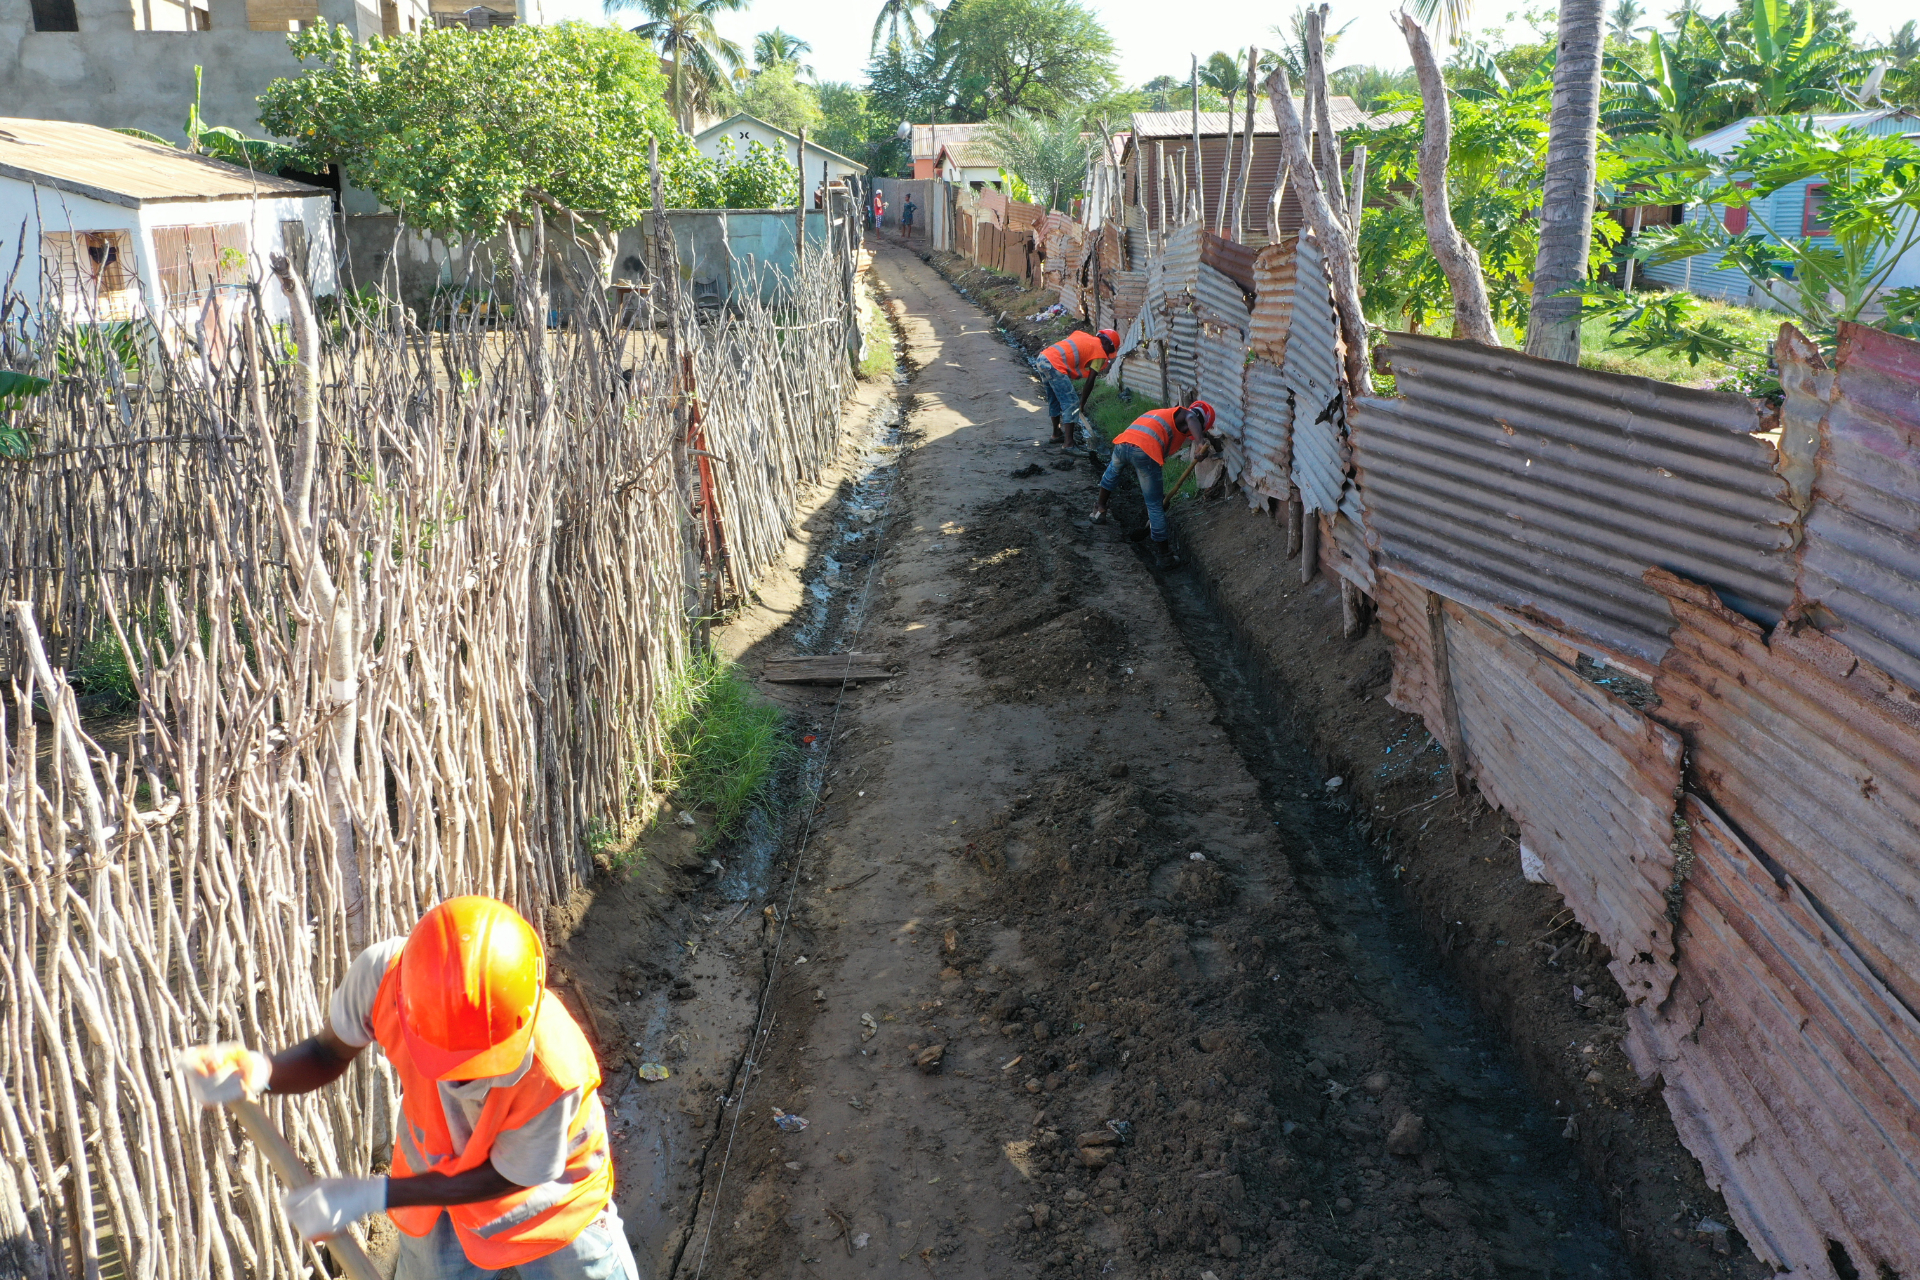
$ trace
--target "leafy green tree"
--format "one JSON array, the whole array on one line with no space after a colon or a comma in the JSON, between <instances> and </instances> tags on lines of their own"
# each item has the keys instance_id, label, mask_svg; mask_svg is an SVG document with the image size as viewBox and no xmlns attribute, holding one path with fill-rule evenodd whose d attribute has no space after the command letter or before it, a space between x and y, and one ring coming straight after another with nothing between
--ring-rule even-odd
<instances>
[{"instance_id":1,"label":"leafy green tree","mask_svg":"<svg viewBox=\"0 0 1920 1280\"><path fill-rule=\"evenodd\" d=\"M683 207L753 209L792 207L799 199L798 174L794 158L785 154L784 149L750 140L744 154L736 154L731 137L721 142L721 157L690 167L684 176L682 193Z\"/></svg>"},{"instance_id":2,"label":"leafy green tree","mask_svg":"<svg viewBox=\"0 0 1920 1280\"><path fill-rule=\"evenodd\" d=\"M873 162L877 136L881 142L892 142L896 123L879 119L870 108L868 94L850 83L829 81L817 84L814 91L822 115L817 130L817 139L820 145L867 164L873 172L884 172L884 167Z\"/></svg>"},{"instance_id":3,"label":"leafy green tree","mask_svg":"<svg viewBox=\"0 0 1920 1280\"><path fill-rule=\"evenodd\" d=\"M1051 209L1061 209L1083 186L1091 145L1076 119L1068 118L1053 120L1026 113L1012 113L994 122L984 135L985 144L999 166L1019 176L1040 203Z\"/></svg>"},{"instance_id":4,"label":"leafy green tree","mask_svg":"<svg viewBox=\"0 0 1920 1280\"><path fill-rule=\"evenodd\" d=\"M1758 122L1740 145L1723 157L1694 150L1679 140L1651 134L1623 140L1628 180L1643 184L1653 202L1747 210L1745 229L1730 232L1721 216L1645 231L1635 240L1635 256L1654 265L1705 254L1717 265L1736 269L1785 308L1808 334L1830 350L1839 322L1867 323L1882 308L1880 327L1920 337L1920 288L1886 289L1886 280L1902 259L1920 249L1920 147L1898 136L1874 136L1859 130L1820 131L1806 122L1785 118ZM1685 295L1647 297L1594 286L1586 301L1610 314L1617 330L1647 349L1669 349L1694 357L1739 355L1742 348L1727 332L1700 322ZM1800 235L1798 227L1774 227L1767 222L1762 201L1787 186L1809 179L1822 184L1821 217L1830 227L1826 235Z\"/></svg>"},{"instance_id":5,"label":"leafy green tree","mask_svg":"<svg viewBox=\"0 0 1920 1280\"><path fill-rule=\"evenodd\" d=\"M790 132L806 129L816 131L823 117L821 108L812 88L799 82L795 65L789 62L777 62L747 80L731 98L737 108Z\"/></svg>"},{"instance_id":6,"label":"leafy green tree","mask_svg":"<svg viewBox=\"0 0 1920 1280\"><path fill-rule=\"evenodd\" d=\"M632 31L655 46L672 64L670 100L675 118L690 132L694 111L706 109L723 93L731 75L744 69L746 59L738 45L719 34L715 21L719 14L742 10L749 0L602 0L609 16L637 9L647 20Z\"/></svg>"},{"instance_id":7,"label":"leafy green tree","mask_svg":"<svg viewBox=\"0 0 1920 1280\"><path fill-rule=\"evenodd\" d=\"M953 0L938 22L931 45L935 54L933 65L961 113L979 119L1020 111L1055 115L1119 86L1114 70L1115 49L1111 37L1093 13L1074 0Z\"/></svg>"},{"instance_id":8,"label":"leafy green tree","mask_svg":"<svg viewBox=\"0 0 1920 1280\"><path fill-rule=\"evenodd\" d=\"M1226 112L1231 116L1238 95L1245 86L1247 72L1244 50L1232 55L1217 50L1199 64L1199 75L1202 88L1210 89L1224 99Z\"/></svg>"},{"instance_id":9,"label":"leafy green tree","mask_svg":"<svg viewBox=\"0 0 1920 1280\"><path fill-rule=\"evenodd\" d=\"M753 57L757 67L762 71L781 66L790 66L800 75L812 76L813 67L800 64L799 57L813 51L811 44L777 27L756 35L753 46Z\"/></svg>"},{"instance_id":10,"label":"leafy green tree","mask_svg":"<svg viewBox=\"0 0 1920 1280\"><path fill-rule=\"evenodd\" d=\"M611 272L611 230L634 224L651 204L649 141L657 139L670 186L700 159L666 112L657 60L646 42L622 30L568 23L553 27L523 25L479 31L454 28L360 43L347 28L322 22L287 39L295 58L312 66L296 77L273 81L260 96L261 120L267 129L295 141L318 167L334 162L418 228L450 237L486 237L542 207L561 216L562 224Z\"/></svg>"},{"instance_id":11,"label":"leafy green tree","mask_svg":"<svg viewBox=\"0 0 1920 1280\"><path fill-rule=\"evenodd\" d=\"M1852 21L1817 3L1787 4L1779 0L1746 0L1742 7L1720 19L1707 22L1707 30L1727 59L1727 79L1742 86L1736 100L1740 114L1769 115L1810 112L1846 106L1840 91L1842 81L1864 74L1871 59L1850 40Z\"/></svg>"}]
</instances>

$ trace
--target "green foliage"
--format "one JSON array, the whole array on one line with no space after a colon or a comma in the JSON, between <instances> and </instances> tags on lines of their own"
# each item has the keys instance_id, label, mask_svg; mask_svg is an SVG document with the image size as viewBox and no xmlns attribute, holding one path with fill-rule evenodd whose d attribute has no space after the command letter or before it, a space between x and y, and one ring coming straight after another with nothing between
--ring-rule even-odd
<instances>
[{"instance_id":1,"label":"green foliage","mask_svg":"<svg viewBox=\"0 0 1920 1280\"><path fill-rule=\"evenodd\" d=\"M667 752L657 784L683 806L712 810L714 821L710 838L716 840L733 834L766 790L790 746L783 733L783 716L779 709L763 700L738 667L711 653L691 656L663 698L660 715Z\"/></svg>"},{"instance_id":2,"label":"green foliage","mask_svg":"<svg viewBox=\"0 0 1920 1280\"><path fill-rule=\"evenodd\" d=\"M1879 303L1888 306L1881 327L1911 332L1920 290L1897 290L1889 298L1884 283L1905 256L1920 248L1920 147L1898 136L1874 136L1858 130L1820 131L1805 122L1781 119L1757 122L1743 143L1723 158L1699 152L1674 139L1649 134L1623 140L1627 180L1639 186L1647 202L1748 209L1748 229L1729 233L1723 217L1712 216L1641 233L1632 252L1653 265L1705 254L1715 264L1736 269L1776 299L1814 339L1830 347L1838 322L1866 322ZM1789 185L1809 179L1826 184L1822 207L1832 231L1827 236L1799 236L1769 225L1758 202ZM1618 325L1674 340L1712 342L1713 336L1693 336L1683 317L1648 316L1639 303L1601 291L1588 294Z\"/></svg>"},{"instance_id":3,"label":"green foliage","mask_svg":"<svg viewBox=\"0 0 1920 1280\"><path fill-rule=\"evenodd\" d=\"M1332 94L1349 96L1361 110L1372 112L1386 110L1390 102L1402 97L1418 97L1417 78L1411 67L1396 70L1372 65L1354 64L1329 72L1329 86Z\"/></svg>"},{"instance_id":4,"label":"green foliage","mask_svg":"<svg viewBox=\"0 0 1920 1280\"><path fill-rule=\"evenodd\" d=\"M1639 292L1629 295L1607 286L1595 285L1588 293L1591 313L1583 322L1581 363L1584 367L1716 388L1754 396L1779 395L1778 378L1769 372L1771 344L1779 328L1779 316L1676 292Z\"/></svg>"},{"instance_id":5,"label":"green foliage","mask_svg":"<svg viewBox=\"0 0 1920 1280\"><path fill-rule=\"evenodd\" d=\"M930 0L883 0L874 24L870 44L870 57L880 49L884 31L888 46L917 52L923 45L924 37L919 27L918 16L937 12Z\"/></svg>"},{"instance_id":6,"label":"green foliage","mask_svg":"<svg viewBox=\"0 0 1920 1280\"><path fill-rule=\"evenodd\" d=\"M1104 380L1097 385L1087 404L1087 415L1094 428L1111 442L1147 410L1160 407L1137 395L1125 400L1119 390L1106 384ZM1198 487L1191 479L1185 480L1177 494L1169 487L1186 472L1189 459L1178 456L1164 464L1162 481L1167 503L1182 494L1197 495Z\"/></svg>"},{"instance_id":7,"label":"green foliage","mask_svg":"<svg viewBox=\"0 0 1920 1280\"><path fill-rule=\"evenodd\" d=\"M530 192L537 187L570 209L604 218L610 226L633 225L651 204L648 142L657 137L670 186L697 159L689 141L675 128L662 100L663 81L648 43L626 32L571 23L553 27L521 25L476 32L457 27L360 43L344 28L323 22L287 38L296 58L316 65L296 78L275 80L260 97L263 125L298 142L316 161L337 163L421 229L451 236L489 235L534 207Z\"/></svg>"},{"instance_id":8,"label":"green foliage","mask_svg":"<svg viewBox=\"0 0 1920 1280\"><path fill-rule=\"evenodd\" d=\"M12 370L0 369L0 413L8 413L25 408L29 400L51 387L51 380ZM33 436L26 428L0 422L0 459L21 459L31 457L33 450Z\"/></svg>"},{"instance_id":9,"label":"green foliage","mask_svg":"<svg viewBox=\"0 0 1920 1280\"><path fill-rule=\"evenodd\" d=\"M858 367L859 376L866 379L891 378L898 366L894 332L883 311L877 306L873 306L863 330L864 348Z\"/></svg>"},{"instance_id":10,"label":"green foliage","mask_svg":"<svg viewBox=\"0 0 1920 1280\"><path fill-rule=\"evenodd\" d=\"M879 119L871 110L868 95L854 85L844 82L820 82L813 90L821 112L817 137L819 145L867 164L874 173L886 173L887 166L875 163L875 145L893 143L895 123Z\"/></svg>"},{"instance_id":11,"label":"green foliage","mask_svg":"<svg viewBox=\"0 0 1920 1280\"><path fill-rule=\"evenodd\" d=\"M1091 147L1075 118L1052 120L1016 111L996 121L983 135L984 144L1000 166L1017 174L1048 209L1059 209L1081 190Z\"/></svg>"},{"instance_id":12,"label":"green foliage","mask_svg":"<svg viewBox=\"0 0 1920 1280\"><path fill-rule=\"evenodd\" d=\"M779 62L761 71L741 85L732 102L736 108L794 134L805 128L812 135L817 133L824 116L814 90L798 81L798 68L790 62Z\"/></svg>"},{"instance_id":13,"label":"green foliage","mask_svg":"<svg viewBox=\"0 0 1920 1280\"><path fill-rule=\"evenodd\" d=\"M782 66L791 67L800 74L812 76L812 68L798 62L801 56L812 51L811 44L777 27L757 34L753 44L753 58L760 72Z\"/></svg>"},{"instance_id":14,"label":"green foliage","mask_svg":"<svg viewBox=\"0 0 1920 1280\"><path fill-rule=\"evenodd\" d=\"M103 624L82 647L67 671L67 676L77 693L90 697L110 699L115 706L128 706L138 701L138 691L133 670L117 635L110 626ZM144 638L157 662L165 663L171 639L170 623L165 609L152 612L137 608L121 620L130 643Z\"/></svg>"},{"instance_id":15,"label":"green foliage","mask_svg":"<svg viewBox=\"0 0 1920 1280\"><path fill-rule=\"evenodd\" d=\"M1548 77L1536 76L1512 92L1463 95L1454 101L1449 191L1454 222L1480 256L1494 318L1499 323L1524 330L1530 308L1533 272L1539 244L1538 196L1544 172L1552 84ZM1429 248L1419 192L1418 155L1425 125L1418 99L1388 99L1388 108L1409 110L1410 118L1399 124L1345 135L1369 147L1368 198L1360 240L1360 271L1368 313L1391 324L1398 317L1415 329L1432 326L1453 311L1450 286ZM1595 219L1593 261L1606 262L1620 231L1610 219ZM1611 167L1603 156L1603 175Z\"/></svg>"},{"instance_id":16,"label":"green foliage","mask_svg":"<svg viewBox=\"0 0 1920 1280\"><path fill-rule=\"evenodd\" d=\"M745 155L736 156L731 138L722 140L722 155L716 159L698 158L682 172L681 202L675 207L755 209L791 207L799 202L799 185L795 161L781 150L757 141L749 141Z\"/></svg>"},{"instance_id":17,"label":"green foliage","mask_svg":"<svg viewBox=\"0 0 1920 1280\"><path fill-rule=\"evenodd\" d=\"M91 373L111 378L136 376L142 366L147 343L154 338L150 325L143 322L120 321L95 324L79 324L62 329L54 346L55 371L62 377Z\"/></svg>"},{"instance_id":18,"label":"green foliage","mask_svg":"<svg viewBox=\"0 0 1920 1280\"><path fill-rule=\"evenodd\" d=\"M1095 15L1075 0L954 0L941 14L931 38L919 52L902 57L910 74L923 81L922 98L935 108L946 106L945 119L982 120L1018 110L1055 116L1119 86L1114 70L1115 45ZM935 119L928 113L901 118Z\"/></svg>"},{"instance_id":19,"label":"green foliage","mask_svg":"<svg viewBox=\"0 0 1920 1280\"><path fill-rule=\"evenodd\" d=\"M602 0L607 14L638 10L647 20L632 31L671 64L670 101L674 118L690 128L695 111L710 110L724 91L730 75L745 68L745 56L737 44L719 34L715 20L720 14L742 10L748 0Z\"/></svg>"}]
</instances>

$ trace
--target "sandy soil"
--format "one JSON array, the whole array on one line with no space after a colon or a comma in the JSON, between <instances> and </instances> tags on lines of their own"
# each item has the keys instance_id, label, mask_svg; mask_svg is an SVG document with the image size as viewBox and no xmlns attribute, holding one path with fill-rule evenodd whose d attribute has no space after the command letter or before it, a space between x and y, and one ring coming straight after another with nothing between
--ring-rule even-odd
<instances>
[{"instance_id":1,"label":"sandy soil","mask_svg":"<svg viewBox=\"0 0 1920 1280\"><path fill-rule=\"evenodd\" d=\"M1050 451L1040 389L995 323L915 256L884 247L877 258L909 364L899 466L848 463L780 572L722 642L752 670L770 654L849 649L884 654L899 674L856 690L774 688L804 746L788 790L802 799L771 839L795 856L741 876L761 853L734 847L716 876L663 846L656 872L603 888L560 958L609 1067L623 1208L642 1258L658 1276L1111 1276L1195 1280L1752 1275L1692 1228L1715 1208L1654 1099L1636 1095L1615 1048L1618 1011L1570 989L1603 990L1598 958L1520 878L1503 821L1474 802L1430 801L1445 763L1414 722L1384 707L1385 656L1377 637L1340 641L1338 592L1311 584L1227 504L1182 516L1180 530L1202 567L1157 578L1126 534L1143 516L1132 498L1115 526L1087 521L1094 475ZM1479 1010L1441 970L1435 953L1482 994ZM833 516L832 497L879 513L853 522ZM635 1081L634 1067L657 1060L670 1078Z\"/></svg>"}]
</instances>

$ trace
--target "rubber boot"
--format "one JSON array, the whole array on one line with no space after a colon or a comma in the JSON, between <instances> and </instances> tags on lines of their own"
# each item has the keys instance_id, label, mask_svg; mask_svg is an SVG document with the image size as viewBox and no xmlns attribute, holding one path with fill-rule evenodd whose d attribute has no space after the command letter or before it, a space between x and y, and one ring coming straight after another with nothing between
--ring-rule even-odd
<instances>
[{"instance_id":1,"label":"rubber boot","mask_svg":"<svg viewBox=\"0 0 1920 1280\"><path fill-rule=\"evenodd\" d=\"M1153 541L1151 545L1154 559L1154 569L1159 570L1171 570L1179 568L1183 564L1183 560L1173 549L1170 541Z\"/></svg>"},{"instance_id":2,"label":"rubber boot","mask_svg":"<svg viewBox=\"0 0 1920 1280\"><path fill-rule=\"evenodd\" d=\"M1106 523L1109 519L1109 505L1111 494L1105 487L1097 488L1096 506L1090 516L1091 522L1095 524Z\"/></svg>"}]
</instances>

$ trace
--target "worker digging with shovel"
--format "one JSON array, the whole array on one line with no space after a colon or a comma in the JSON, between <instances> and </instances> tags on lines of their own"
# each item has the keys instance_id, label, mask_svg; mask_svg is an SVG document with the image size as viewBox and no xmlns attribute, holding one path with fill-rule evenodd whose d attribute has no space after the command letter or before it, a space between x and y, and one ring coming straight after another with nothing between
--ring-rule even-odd
<instances>
[{"instance_id":1,"label":"worker digging with shovel","mask_svg":"<svg viewBox=\"0 0 1920 1280\"><path fill-rule=\"evenodd\" d=\"M1050 444L1075 447L1075 423L1086 426L1089 455L1096 458L1092 428L1085 415L1085 407L1098 373L1117 350L1120 338L1114 329L1101 329L1097 334L1077 331L1047 348L1030 363L1046 388L1049 414L1053 429ZM1072 383L1084 378L1084 385L1077 396Z\"/></svg>"},{"instance_id":2,"label":"worker digging with shovel","mask_svg":"<svg viewBox=\"0 0 1920 1280\"><path fill-rule=\"evenodd\" d=\"M616 1205L599 1068L588 1042L561 1002L546 992L544 950L532 927L506 904L484 896L451 898L426 913L408 936L371 945L356 958L330 1001L328 1025L316 1035L271 1057L230 1043L185 1050L178 1059L193 1098L204 1106L241 1102L259 1094L309 1092L338 1080L367 1045L377 1041L404 1087L390 1177L322 1178L285 1194L291 1224L307 1240L326 1240L367 1215L386 1211L401 1235L395 1280L477 1280L514 1266L523 1280L640 1280Z\"/></svg>"},{"instance_id":3,"label":"worker digging with shovel","mask_svg":"<svg viewBox=\"0 0 1920 1280\"><path fill-rule=\"evenodd\" d=\"M1216 442L1211 433L1216 417L1214 408L1205 400L1195 399L1186 405L1153 410L1140 416L1115 439L1112 457L1102 478L1091 519L1096 525L1109 520L1109 502L1125 465L1134 469L1148 513L1150 538L1156 569L1178 568L1182 560L1172 549L1165 511L1163 472L1164 464L1190 442L1194 444L1193 461L1173 487L1176 492L1196 464Z\"/></svg>"}]
</instances>

